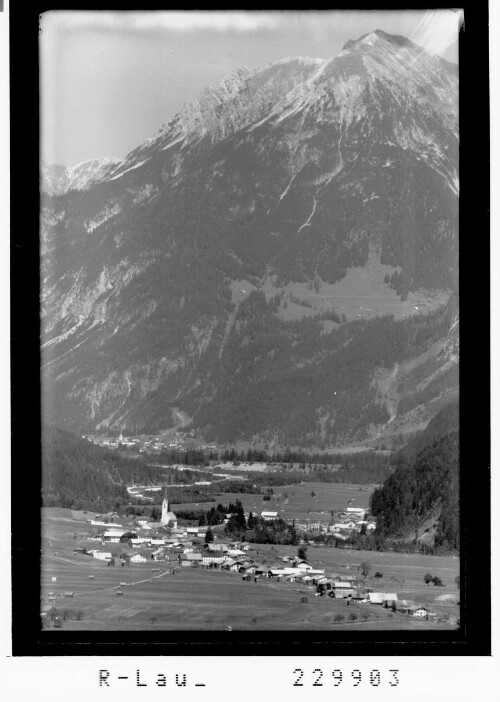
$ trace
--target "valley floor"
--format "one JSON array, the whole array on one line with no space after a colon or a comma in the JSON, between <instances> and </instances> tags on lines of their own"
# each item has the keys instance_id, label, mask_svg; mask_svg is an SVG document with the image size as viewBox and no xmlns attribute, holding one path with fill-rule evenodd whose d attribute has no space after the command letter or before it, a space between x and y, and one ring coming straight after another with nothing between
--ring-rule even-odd
<instances>
[{"instance_id":1,"label":"valley floor","mask_svg":"<svg viewBox=\"0 0 500 702\"><path fill-rule=\"evenodd\" d=\"M66 620L62 628L66 630L214 630L226 628L252 630L331 630L350 629L389 630L453 629L455 625L420 620L373 605L359 604L348 606L344 600L315 596L315 588L299 583L277 582L273 579L247 582L237 573L199 568L172 568L169 562L152 562L122 567L111 567L85 555L74 554L75 534L88 532L88 525L69 510L44 510L41 589L44 611L51 606L80 612L80 620ZM308 556L313 565L326 571L356 574L362 560L370 563L372 576L377 571L383 572L383 578L372 583L375 590L397 592L400 599L411 599L429 607L439 615L448 614L454 620L459 616L457 591L454 580L459 571L459 559L452 557L434 557L411 554L381 553L310 547ZM262 563L274 564L278 556L295 555L297 547L256 544L252 556ZM427 571L442 578L445 587L426 586L422 578ZM55 602L48 603L49 591L56 597ZM74 592L73 598L65 597L64 592ZM308 603L300 603L302 596L308 596ZM349 615L354 612L358 617L350 622ZM334 621L341 614L345 620ZM117 598L117 591L124 594Z\"/></svg>"}]
</instances>

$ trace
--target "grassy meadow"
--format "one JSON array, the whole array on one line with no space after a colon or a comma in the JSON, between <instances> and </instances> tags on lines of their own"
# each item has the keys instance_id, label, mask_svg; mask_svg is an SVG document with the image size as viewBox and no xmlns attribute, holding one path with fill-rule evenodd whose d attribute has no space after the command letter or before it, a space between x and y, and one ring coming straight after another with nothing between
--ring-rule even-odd
<instances>
[{"instance_id":1,"label":"grassy meadow","mask_svg":"<svg viewBox=\"0 0 500 702\"><path fill-rule=\"evenodd\" d=\"M206 630L226 628L256 630L358 629L397 630L440 628L451 629L451 625L421 621L371 605L346 605L345 601L324 597L315 597L315 588L301 584L263 579L258 583L243 581L240 574L199 568L173 568L169 562L153 562L121 567L118 563L114 568L87 556L73 553L75 546L84 544L90 526L81 519L74 519L71 510L45 509L42 524L42 610L52 606L81 612L81 620L67 620L62 628L76 630ZM328 573L357 574L359 564L366 560L372 565L368 580L377 570L383 573L383 579L370 581L375 590L396 591L400 597L431 605L435 612L458 616L457 593L454 579L459 569L457 558L341 550L309 546L308 557L312 564ZM294 555L297 548L256 544L251 556L261 563L272 565L278 556ZM427 587L422 578L427 571L442 578L445 588ZM47 602L49 591L57 598L54 603ZM100 548L99 542L88 542L88 547ZM299 601L304 594L310 601L304 604ZM67 591L75 593L73 598L63 597ZM436 599L444 595L455 599ZM339 615L345 618L341 621L334 621ZM123 591L122 597L115 594L119 590ZM355 612L356 619L348 619Z\"/></svg>"},{"instance_id":2,"label":"grassy meadow","mask_svg":"<svg viewBox=\"0 0 500 702\"><path fill-rule=\"evenodd\" d=\"M308 484L279 487L273 487L275 499L281 494L281 500L273 499L269 501L263 501L261 494L224 493L217 496L213 502L174 504L172 510L200 509L207 510L219 503L226 504L233 503L238 499L242 502L244 510L259 514L263 511L277 511L279 516L285 519L296 519L301 521L309 519L313 522L321 522L328 523L331 517L330 510L341 510L346 508L352 500L352 506L368 508L370 495L374 487L366 485L361 486L348 484L316 483L306 483ZM310 496L312 492L316 493L314 497Z\"/></svg>"}]
</instances>

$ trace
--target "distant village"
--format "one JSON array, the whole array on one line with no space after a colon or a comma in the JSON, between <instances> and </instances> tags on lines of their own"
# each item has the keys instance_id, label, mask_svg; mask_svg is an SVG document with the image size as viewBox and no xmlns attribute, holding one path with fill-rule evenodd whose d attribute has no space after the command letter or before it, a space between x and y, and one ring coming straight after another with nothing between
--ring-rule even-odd
<instances>
[{"instance_id":1,"label":"distant village","mask_svg":"<svg viewBox=\"0 0 500 702\"><path fill-rule=\"evenodd\" d=\"M239 576L248 583L257 583L266 577L280 582L300 583L312 591L309 595L303 595L301 601L306 602L312 597L328 596L345 600L347 605L378 605L409 616L434 620L438 616L428 608L411 601L399 599L397 592L379 592L370 587L362 568L355 573L339 572L328 572L314 564L312 559L295 556L276 556L273 563L263 563L258 557L257 544L238 541L222 541L206 526L179 526L176 515L170 510L167 495L165 491L160 522L151 522L144 518L121 518L121 524L116 521L119 517L115 512L88 520L90 529L84 540L99 542L99 548L75 547L74 554L94 558L105 562L110 568L153 563L175 575L180 569L189 568L215 569ZM308 532L325 529L343 540L352 530L375 529L375 523L365 520L366 510L358 507L347 507L345 511L338 513L338 522L332 525L294 523L304 537ZM260 516L267 521L278 519L278 512L263 510ZM115 593L123 596L126 583ZM49 593L49 604L56 598ZM308 541L301 539L300 544L305 545Z\"/></svg>"},{"instance_id":2,"label":"distant village","mask_svg":"<svg viewBox=\"0 0 500 702\"><path fill-rule=\"evenodd\" d=\"M173 450L182 452L186 450L186 439L193 439L195 433L191 431L187 433L176 432L168 435L168 440L162 439L158 436L138 437L124 437L122 433L117 437L103 437L90 435L82 437L98 445L112 449L116 449L120 447L128 449L134 449L140 453L160 453L167 450ZM199 449L208 451L217 449L216 444L212 443L198 445Z\"/></svg>"}]
</instances>

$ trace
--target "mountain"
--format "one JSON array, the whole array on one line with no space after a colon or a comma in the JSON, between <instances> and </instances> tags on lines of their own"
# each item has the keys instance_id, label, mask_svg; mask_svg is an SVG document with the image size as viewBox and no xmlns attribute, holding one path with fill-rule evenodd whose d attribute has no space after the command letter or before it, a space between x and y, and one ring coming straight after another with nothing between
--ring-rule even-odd
<instances>
[{"instance_id":1,"label":"mountain","mask_svg":"<svg viewBox=\"0 0 500 702\"><path fill-rule=\"evenodd\" d=\"M62 165L42 163L41 172L41 191L50 195L60 195L65 193L70 190L87 190L99 182L105 179L112 174L117 166L121 163L120 159L112 157L103 157L82 162L72 167L68 168Z\"/></svg>"},{"instance_id":2,"label":"mountain","mask_svg":"<svg viewBox=\"0 0 500 702\"><path fill-rule=\"evenodd\" d=\"M371 511L377 518L377 531L384 537L414 538L446 548L459 549L460 543L459 512L459 413L457 402L439 412L430 423L426 430L420 433L402 450L393 459L394 472L387 478L381 488L376 489L371 499Z\"/></svg>"},{"instance_id":3,"label":"mountain","mask_svg":"<svg viewBox=\"0 0 500 702\"><path fill-rule=\"evenodd\" d=\"M242 68L189 103L158 133L92 182L87 189L65 188L44 197L41 221L42 335L44 414L48 421L80 431L105 431L123 426L130 432L170 427L180 412L208 437L226 441L261 439L278 444L335 446L353 441L381 440L399 424L403 432L426 423L457 390L458 123L457 118L457 67L402 38L377 31L346 44L340 55L330 59L289 58L253 71Z\"/></svg>"}]
</instances>

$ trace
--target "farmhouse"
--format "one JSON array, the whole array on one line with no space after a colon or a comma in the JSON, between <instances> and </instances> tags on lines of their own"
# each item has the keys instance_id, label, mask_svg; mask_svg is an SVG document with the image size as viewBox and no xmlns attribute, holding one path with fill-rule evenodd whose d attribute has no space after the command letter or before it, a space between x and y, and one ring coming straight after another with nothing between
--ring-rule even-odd
<instances>
[{"instance_id":1,"label":"farmhouse","mask_svg":"<svg viewBox=\"0 0 500 702\"><path fill-rule=\"evenodd\" d=\"M139 548L141 545L150 543L151 539L150 539L146 537L136 537L138 538L134 538L130 539L130 542L133 548Z\"/></svg>"},{"instance_id":2,"label":"farmhouse","mask_svg":"<svg viewBox=\"0 0 500 702\"><path fill-rule=\"evenodd\" d=\"M277 519L278 517L278 512L276 511L262 511L261 514L262 519L266 521L273 521Z\"/></svg>"},{"instance_id":3,"label":"farmhouse","mask_svg":"<svg viewBox=\"0 0 500 702\"><path fill-rule=\"evenodd\" d=\"M210 551L215 551L222 552L226 553L229 549L229 547L225 544L216 544L212 543L209 547Z\"/></svg>"},{"instance_id":4,"label":"farmhouse","mask_svg":"<svg viewBox=\"0 0 500 702\"><path fill-rule=\"evenodd\" d=\"M139 553L136 554L135 554L130 558L130 562L133 563L144 563L148 560L147 559L143 554Z\"/></svg>"},{"instance_id":5,"label":"farmhouse","mask_svg":"<svg viewBox=\"0 0 500 702\"><path fill-rule=\"evenodd\" d=\"M422 618L427 618L428 614L428 610L424 607L418 607L413 613L414 618L415 617Z\"/></svg>"},{"instance_id":6,"label":"farmhouse","mask_svg":"<svg viewBox=\"0 0 500 702\"><path fill-rule=\"evenodd\" d=\"M97 559L101 560L105 560L113 558L111 552L103 552L95 550L92 552L92 556Z\"/></svg>"},{"instance_id":7,"label":"farmhouse","mask_svg":"<svg viewBox=\"0 0 500 702\"><path fill-rule=\"evenodd\" d=\"M273 577L293 575L297 575L300 571L295 568L270 568L268 572L269 577Z\"/></svg>"},{"instance_id":8,"label":"farmhouse","mask_svg":"<svg viewBox=\"0 0 500 702\"><path fill-rule=\"evenodd\" d=\"M311 564L304 560L300 560L295 563L295 567L299 569L301 571L311 571L313 568Z\"/></svg>"},{"instance_id":9,"label":"farmhouse","mask_svg":"<svg viewBox=\"0 0 500 702\"><path fill-rule=\"evenodd\" d=\"M202 564L205 565L215 564L219 564L223 563L226 559L225 556L207 555L202 555Z\"/></svg>"},{"instance_id":10,"label":"farmhouse","mask_svg":"<svg viewBox=\"0 0 500 702\"><path fill-rule=\"evenodd\" d=\"M384 593L384 601L383 603L385 607L390 607L396 604L398 600L398 596L397 593Z\"/></svg>"},{"instance_id":11,"label":"farmhouse","mask_svg":"<svg viewBox=\"0 0 500 702\"><path fill-rule=\"evenodd\" d=\"M396 606L397 610L402 613L412 615L417 609L417 607L413 601L407 600L398 601Z\"/></svg>"},{"instance_id":12,"label":"farmhouse","mask_svg":"<svg viewBox=\"0 0 500 702\"><path fill-rule=\"evenodd\" d=\"M111 528L107 530L106 530L103 535L104 538L114 538L118 537L119 538L125 534L127 532L123 529L117 529Z\"/></svg>"},{"instance_id":13,"label":"farmhouse","mask_svg":"<svg viewBox=\"0 0 500 702\"><path fill-rule=\"evenodd\" d=\"M202 553L197 553L191 552L189 553L183 553L179 555L179 560L183 567L191 567L194 563L201 564L202 562Z\"/></svg>"}]
</instances>

